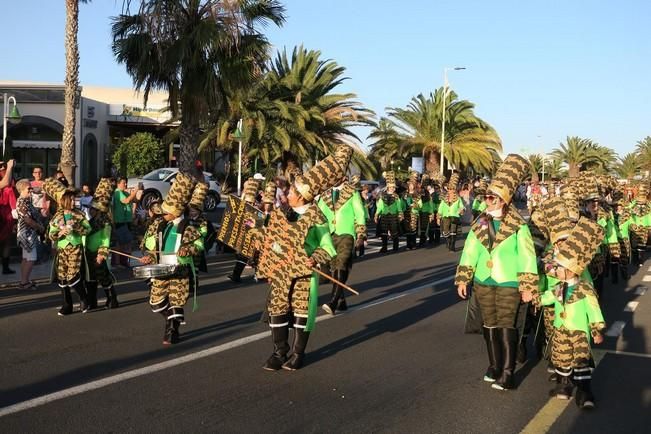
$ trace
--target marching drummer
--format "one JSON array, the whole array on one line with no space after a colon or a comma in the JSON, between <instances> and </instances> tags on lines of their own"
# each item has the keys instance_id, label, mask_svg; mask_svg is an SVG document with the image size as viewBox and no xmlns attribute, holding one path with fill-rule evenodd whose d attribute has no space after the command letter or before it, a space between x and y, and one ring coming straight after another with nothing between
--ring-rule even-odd
<instances>
[{"instance_id":1,"label":"marching drummer","mask_svg":"<svg viewBox=\"0 0 651 434\"><path fill-rule=\"evenodd\" d=\"M152 264L156 263L170 266L174 271L164 276L151 277L150 304L153 312L161 314L165 319L165 324L163 344L168 345L179 342L179 326L185 323L184 308L190 293L190 285L195 283L191 277L193 257L199 253L202 247L201 232L184 218L185 209L192 196L195 185L195 181L187 174L179 172L161 207L163 214L155 217L147 229L141 248L145 255L140 261L144 264Z\"/></svg>"}]
</instances>

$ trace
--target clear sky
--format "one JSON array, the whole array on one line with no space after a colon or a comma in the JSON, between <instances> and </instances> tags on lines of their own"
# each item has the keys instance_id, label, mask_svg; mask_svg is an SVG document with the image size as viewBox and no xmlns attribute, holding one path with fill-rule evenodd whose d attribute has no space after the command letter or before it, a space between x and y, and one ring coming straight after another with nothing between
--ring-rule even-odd
<instances>
[{"instance_id":1,"label":"clear sky","mask_svg":"<svg viewBox=\"0 0 651 434\"><path fill-rule=\"evenodd\" d=\"M442 85L444 66L463 66L468 70L449 73L450 86L463 98L476 103L476 113L494 126L502 137L506 152L550 151L569 135L587 137L612 148L621 155L633 150L637 141L651 134L651 24L651 2L646 0L345 0L286 0L287 22L283 28L266 30L275 48L287 47L290 51L296 44L321 51L324 56L346 67L349 79L341 90L355 92L363 103L381 115L387 106L405 106L414 95L431 91ZM0 64L0 79L55 82L64 80L64 41L65 8L63 0L3 0L3 55ZM123 67L114 62L110 48L110 17L120 13L122 0L94 0L91 4L81 5L80 22L81 84L128 87L132 84Z\"/></svg>"}]
</instances>

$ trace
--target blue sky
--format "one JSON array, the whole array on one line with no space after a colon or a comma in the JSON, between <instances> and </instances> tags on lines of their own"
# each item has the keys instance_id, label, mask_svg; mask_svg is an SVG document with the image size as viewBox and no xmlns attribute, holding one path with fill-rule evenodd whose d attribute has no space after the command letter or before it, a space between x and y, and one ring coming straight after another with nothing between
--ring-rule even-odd
<instances>
[{"instance_id":1,"label":"blue sky","mask_svg":"<svg viewBox=\"0 0 651 434\"><path fill-rule=\"evenodd\" d=\"M506 152L549 152L569 135L587 137L612 148L621 155L633 150L637 141L651 134L651 31L648 21L651 16L651 2L642 0L567 0L563 1L481 0L346 0L286 0L288 18L284 28L267 28L268 37L277 49L301 44L346 67L349 79L341 90L355 92L363 103L381 115L387 106L405 106L413 96L430 91L442 85L444 66L464 66L468 70L449 73L450 84L460 97L475 102L477 114L493 125L501 135ZM5 34L0 79L59 82L64 80L64 31L65 14L63 1L21 0L4 9ZM110 47L110 17L120 12L122 0L95 0L87 5L81 5L79 38L81 58L80 73L82 84L128 87L132 84L123 67L114 63ZM8 34L21 43L6 44Z\"/></svg>"}]
</instances>

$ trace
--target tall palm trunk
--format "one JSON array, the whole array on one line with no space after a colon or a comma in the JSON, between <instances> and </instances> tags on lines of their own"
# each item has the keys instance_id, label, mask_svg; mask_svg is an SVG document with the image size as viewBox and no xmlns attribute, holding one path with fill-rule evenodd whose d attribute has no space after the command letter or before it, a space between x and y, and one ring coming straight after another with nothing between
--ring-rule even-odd
<instances>
[{"instance_id":1,"label":"tall palm trunk","mask_svg":"<svg viewBox=\"0 0 651 434\"><path fill-rule=\"evenodd\" d=\"M569 163L568 166L568 176L571 177L577 177L579 174L580 169L580 165L575 163Z\"/></svg>"},{"instance_id":2,"label":"tall palm trunk","mask_svg":"<svg viewBox=\"0 0 651 434\"><path fill-rule=\"evenodd\" d=\"M77 103L76 99L76 95L78 87L79 62L78 39L77 41L78 26L79 0L66 0L65 54L66 60L66 69L64 97L65 101L64 124L62 139L62 148L61 157L59 165L65 176L71 185L75 184L74 171L76 167L75 154L75 143L76 107Z\"/></svg>"},{"instance_id":3,"label":"tall palm trunk","mask_svg":"<svg viewBox=\"0 0 651 434\"><path fill-rule=\"evenodd\" d=\"M424 171L429 174L434 173L440 173L440 153L436 151L430 151L426 153L424 161L425 161L425 166Z\"/></svg>"},{"instance_id":4,"label":"tall palm trunk","mask_svg":"<svg viewBox=\"0 0 651 434\"><path fill-rule=\"evenodd\" d=\"M184 172L191 174L199 179L202 179L199 172L196 168L196 163L198 155L198 144L200 132L199 124L185 119L183 119L180 129L180 148L179 169Z\"/></svg>"}]
</instances>

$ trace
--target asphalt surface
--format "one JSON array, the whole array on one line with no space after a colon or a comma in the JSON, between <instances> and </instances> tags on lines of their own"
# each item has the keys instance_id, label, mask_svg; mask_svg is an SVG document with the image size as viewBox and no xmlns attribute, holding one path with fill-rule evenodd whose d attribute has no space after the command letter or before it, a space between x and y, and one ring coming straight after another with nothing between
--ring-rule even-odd
<instances>
[{"instance_id":1,"label":"asphalt surface","mask_svg":"<svg viewBox=\"0 0 651 434\"><path fill-rule=\"evenodd\" d=\"M238 286L225 279L232 266L232 255L214 257L199 289L199 310L191 312L192 302L187 303L187 325L181 328L183 342L171 347L162 347L163 319L149 310L146 285L121 273L118 289L122 307L58 318L59 294L51 285L29 295L13 290L0 290L0 326L2 333L2 369L0 373L0 416L0 432L363 432L520 432L526 427L532 432L648 432L651 425L651 320L649 294L643 294L651 260L633 276L628 284L608 285L603 302L607 322L624 321L622 336L609 337L595 352L597 365L594 383L598 409L581 413L571 401L562 405L549 399L546 365L536 360L533 350L527 363L517 368L517 391L497 392L481 379L487 363L482 337L462 334L466 304L457 297L451 281L459 253L449 253L443 245L379 256L376 245L355 265L348 283L362 294L348 299L350 311L333 317L323 315L310 339L306 364L300 371L270 373L260 368L273 349L266 325L259 321L268 288L254 281L246 269L244 282ZM331 286L323 284L321 302L325 302Z\"/></svg>"}]
</instances>

